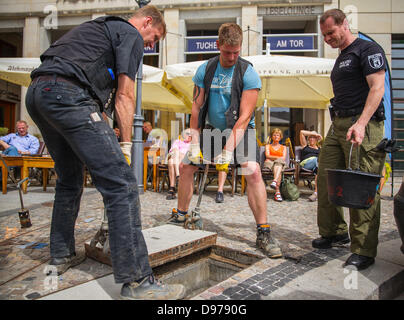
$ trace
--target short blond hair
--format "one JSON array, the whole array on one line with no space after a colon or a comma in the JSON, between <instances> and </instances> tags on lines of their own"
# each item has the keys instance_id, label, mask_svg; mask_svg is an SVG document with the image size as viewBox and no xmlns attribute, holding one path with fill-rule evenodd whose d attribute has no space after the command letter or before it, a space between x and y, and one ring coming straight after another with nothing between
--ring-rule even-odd
<instances>
[{"instance_id":1,"label":"short blond hair","mask_svg":"<svg viewBox=\"0 0 404 320\"><path fill-rule=\"evenodd\" d=\"M166 35L167 31L166 24L163 16L156 6L152 5L147 5L143 7L138 9L137 9L133 15L133 17L138 18L145 17L149 16L152 17L152 26L155 27L161 26L162 30L162 39L164 39Z\"/></svg>"},{"instance_id":2,"label":"short blond hair","mask_svg":"<svg viewBox=\"0 0 404 320\"><path fill-rule=\"evenodd\" d=\"M242 44L243 36L242 30L238 24L234 23L225 23L220 26L218 33L218 39L219 45L221 45L225 44L231 46L235 46L240 45Z\"/></svg>"},{"instance_id":3,"label":"short blond hair","mask_svg":"<svg viewBox=\"0 0 404 320\"><path fill-rule=\"evenodd\" d=\"M17 126L19 123L22 123L26 125L27 127L28 125L28 123L24 120L18 120L16 123Z\"/></svg>"},{"instance_id":4,"label":"short blond hair","mask_svg":"<svg viewBox=\"0 0 404 320\"><path fill-rule=\"evenodd\" d=\"M283 136L283 134L282 130L278 128L274 128L271 132L271 136L269 137L273 138L272 137L275 133L279 133L282 140Z\"/></svg>"}]
</instances>

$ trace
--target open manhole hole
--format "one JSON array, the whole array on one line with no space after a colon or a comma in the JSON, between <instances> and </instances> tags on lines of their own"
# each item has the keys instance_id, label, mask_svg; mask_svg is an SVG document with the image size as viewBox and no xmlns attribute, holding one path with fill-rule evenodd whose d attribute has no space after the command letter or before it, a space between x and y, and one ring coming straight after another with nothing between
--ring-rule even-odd
<instances>
[{"instance_id":1,"label":"open manhole hole","mask_svg":"<svg viewBox=\"0 0 404 320\"><path fill-rule=\"evenodd\" d=\"M155 276L167 283L179 283L184 285L186 289L186 295L185 299L189 299L225 280L237 273L247 268L261 259L259 256L216 245L207 248L187 256L154 268L153 269Z\"/></svg>"}]
</instances>

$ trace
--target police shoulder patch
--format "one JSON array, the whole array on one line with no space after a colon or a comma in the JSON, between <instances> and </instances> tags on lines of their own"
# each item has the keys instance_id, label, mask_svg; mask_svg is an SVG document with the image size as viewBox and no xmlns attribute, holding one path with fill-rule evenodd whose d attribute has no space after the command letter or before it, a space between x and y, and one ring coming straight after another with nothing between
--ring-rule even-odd
<instances>
[{"instance_id":1,"label":"police shoulder patch","mask_svg":"<svg viewBox=\"0 0 404 320\"><path fill-rule=\"evenodd\" d=\"M381 53L378 53L368 56L369 65L374 69L380 69L384 64L383 57Z\"/></svg>"}]
</instances>

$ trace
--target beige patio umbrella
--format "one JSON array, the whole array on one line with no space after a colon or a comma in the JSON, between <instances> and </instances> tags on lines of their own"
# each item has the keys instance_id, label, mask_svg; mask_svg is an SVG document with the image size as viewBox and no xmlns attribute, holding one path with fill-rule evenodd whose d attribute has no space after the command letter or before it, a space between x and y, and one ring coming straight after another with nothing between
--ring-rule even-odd
<instances>
[{"instance_id":1,"label":"beige patio umbrella","mask_svg":"<svg viewBox=\"0 0 404 320\"><path fill-rule=\"evenodd\" d=\"M162 80L165 72L161 69L146 65L143 66L142 105L142 109L153 110L157 110L182 113L190 113L192 105L186 106L183 101L162 85ZM31 81L30 74L34 69L40 65L40 58L0 58L0 79L2 79L15 84L28 87Z\"/></svg>"},{"instance_id":2,"label":"beige patio umbrella","mask_svg":"<svg viewBox=\"0 0 404 320\"><path fill-rule=\"evenodd\" d=\"M268 107L311 108L325 109L333 95L331 83L329 77L334 64L335 60L331 59L309 57L287 56L262 55L245 57L248 61L252 62L254 67L260 76L262 82L262 86L257 103L257 107L262 107L266 98ZM192 100L193 86L192 78L198 68L204 61L176 64L166 66L165 69L167 75L166 84L174 88L183 95L183 100L187 99L189 104Z\"/></svg>"}]
</instances>

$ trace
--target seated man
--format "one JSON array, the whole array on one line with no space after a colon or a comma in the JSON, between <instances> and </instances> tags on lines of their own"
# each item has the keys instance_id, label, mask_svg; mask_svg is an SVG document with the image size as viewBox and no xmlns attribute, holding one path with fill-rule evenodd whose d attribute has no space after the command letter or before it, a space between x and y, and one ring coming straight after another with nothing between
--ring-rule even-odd
<instances>
[{"instance_id":1,"label":"seated man","mask_svg":"<svg viewBox=\"0 0 404 320\"><path fill-rule=\"evenodd\" d=\"M148 135L146 141L146 145L147 145L152 148L150 149L156 151L160 148L160 159L164 159L167 149L167 142L168 140L167 133L163 130L159 128L154 128L153 130L151 123L147 121L145 121L143 125L143 131ZM153 154L149 153L148 161L151 166L153 163Z\"/></svg>"},{"instance_id":2,"label":"seated man","mask_svg":"<svg viewBox=\"0 0 404 320\"><path fill-rule=\"evenodd\" d=\"M38 139L34 136L28 134L28 126L27 122L23 120L20 120L16 122L17 133L12 133L2 137L0 137L0 145L4 150L3 154L6 155L11 156L30 155L35 154L38 152L40 144Z\"/></svg>"},{"instance_id":3,"label":"seated man","mask_svg":"<svg viewBox=\"0 0 404 320\"><path fill-rule=\"evenodd\" d=\"M283 201L280 191L280 187L282 176L282 172L285 166L286 152L286 147L279 143L283 136L282 131L278 128L274 128L271 133L271 137L272 143L269 143L269 138L267 143L265 146L265 153L266 159L263 166L269 168L273 173L274 179L270 185L271 188L275 189L275 193L274 200L279 202Z\"/></svg>"},{"instance_id":4,"label":"seated man","mask_svg":"<svg viewBox=\"0 0 404 320\"><path fill-rule=\"evenodd\" d=\"M179 178L180 172L180 165L186 153L188 152L191 140L191 136L189 128L183 132L183 139L179 138L180 139L175 140L168 154L168 171L169 175L170 187L168 194L166 198L167 200L171 200L176 198L175 193L175 188L176 182Z\"/></svg>"}]
</instances>

